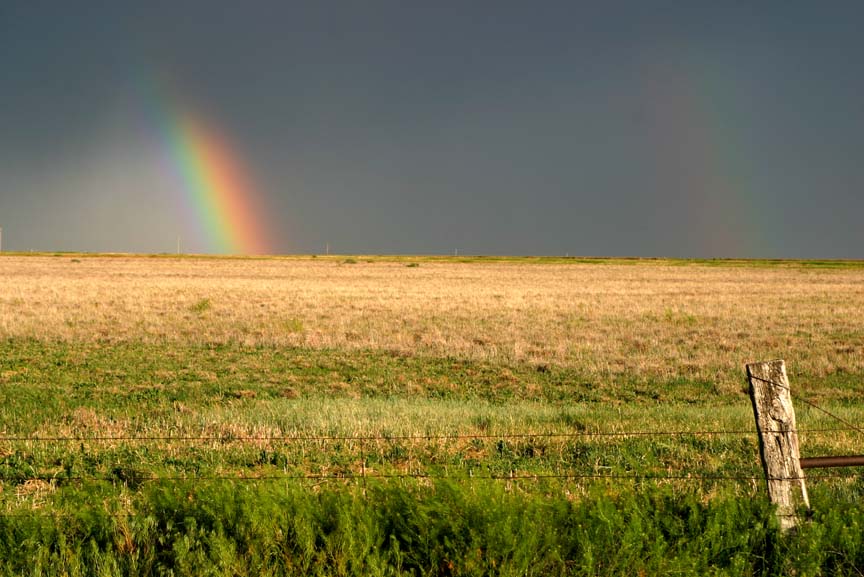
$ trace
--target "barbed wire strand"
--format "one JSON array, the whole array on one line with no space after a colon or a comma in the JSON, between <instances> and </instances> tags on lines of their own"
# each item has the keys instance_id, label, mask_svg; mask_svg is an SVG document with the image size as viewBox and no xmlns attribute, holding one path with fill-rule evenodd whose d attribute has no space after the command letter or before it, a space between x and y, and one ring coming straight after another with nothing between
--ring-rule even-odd
<instances>
[{"instance_id":1,"label":"barbed wire strand","mask_svg":"<svg viewBox=\"0 0 864 577\"><path fill-rule=\"evenodd\" d=\"M565 433L518 433L450 435L362 435L358 436L342 435L330 436L326 435L316 436L235 436L231 435L215 436L141 436L130 435L108 436L14 436L0 437L0 442L102 442L125 441L157 442L162 441L193 442L197 441L226 443L237 442L271 441L290 442L357 442L380 441L407 441L422 440L433 441L556 438L605 437L699 436L744 436L755 435L755 430L679 430L675 431L584 431ZM864 432L864 430L854 427L842 428L798 429L797 434L817 434L849 431ZM783 433L791 431L769 430L768 433Z\"/></svg>"},{"instance_id":2,"label":"barbed wire strand","mask_svg":"<svg viewBox=\"0 0 864 577\"><path fill-rule=\"evenodd\" d=\"M823 413L833 419L843 424L850 429L858 432L864 434L864 429L861 428L812 402L804 398L796 398L796 401L800 402L814 409ZM748 370L748 377L770 385L787 390L791 393L790 387L777 382L750 374Z\"/></svg>"}]
</instances>

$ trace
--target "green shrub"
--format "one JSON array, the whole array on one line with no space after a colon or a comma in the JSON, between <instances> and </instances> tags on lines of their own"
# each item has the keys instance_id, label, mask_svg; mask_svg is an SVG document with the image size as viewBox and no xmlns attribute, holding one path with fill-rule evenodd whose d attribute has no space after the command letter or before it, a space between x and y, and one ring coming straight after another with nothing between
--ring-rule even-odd
<instances>
[{"instance_id":1,"label":"green shrub","mask_svg":"<svg viewBox=\"0 0 864 577\"><path fill-rule=\"evenodd\" d=\"M190 307L190 311L197 314L202 314L212 308L212 304L210 298L202 298Z\"/></svg>"}]
</instances>

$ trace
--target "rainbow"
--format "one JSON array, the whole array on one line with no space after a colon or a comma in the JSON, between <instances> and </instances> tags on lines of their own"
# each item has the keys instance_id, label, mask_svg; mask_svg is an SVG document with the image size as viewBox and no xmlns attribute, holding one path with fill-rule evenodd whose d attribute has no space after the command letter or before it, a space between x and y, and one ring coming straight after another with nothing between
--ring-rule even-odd
<instances>
[{"instance_id":1,"label":"rainbow","mask_svg":"<svg viewBox=\"0 0 864 577\"><path fill-rule=\"evenodd\" d=\"M149 87L151 116L158 128L158 137L166 160L178 183L184 209L198 242L205 242L206 252L222 254L260 255L273 253L259 193L249 177L240 156L214 122L210 121L200 112L178 104L179 100L164 97L165 90L159 90L151 83Z\"/></svg>"},{"instance_id":2,"label":"rainbow","mask_svg":"<svg viewBox=\"0 0 864 577\"><path fill-rule=\"evenodd\" d=\"M746 156L748 137L741 133L744 115L736 109L744 99L736 81L718 68L695 62L670 63L667 58L649 58L642 60L639 70L642 97L656 120L645 123L652 149L646 156L652 159L656 190L666 190L666 202L674 202L687 216L684 233L693 243L683 256L742 257L766 257L778 254L778 248L772 241L775 223L759 216L771 213L770 207L763 207L761 197L748 175L754 160Z\"/></svg>"}]
</instances>

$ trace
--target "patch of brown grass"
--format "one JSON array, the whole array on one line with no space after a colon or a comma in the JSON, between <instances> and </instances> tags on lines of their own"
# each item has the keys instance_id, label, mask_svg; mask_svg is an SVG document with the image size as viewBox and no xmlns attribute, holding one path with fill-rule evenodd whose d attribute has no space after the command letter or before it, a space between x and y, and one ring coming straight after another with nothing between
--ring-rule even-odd
<instances>
[{"instance_id":1,"label":"patch of brown grass","mask_svg":"<svg viewBox=\"0 0 864 577\"><path fill-rule=\"evenodd\" d=\"M726 386L739 387L741 363L782 356L794 371L822 376L840 371L864 373L864 269L832 269L678 266L667 263L551 264L424 262L422 267L406 268L402 262L363 262L351 267L325 260L86 258L75 264L53 257L5 257L0 260L0 337L71 341L213 343L383 350L400 353L577 367L604 380L635 372L660 379L678 375L715 380L727 374ZM195 312L203 301L208 303L206 315Z\"/></svg>"}]
</instances>

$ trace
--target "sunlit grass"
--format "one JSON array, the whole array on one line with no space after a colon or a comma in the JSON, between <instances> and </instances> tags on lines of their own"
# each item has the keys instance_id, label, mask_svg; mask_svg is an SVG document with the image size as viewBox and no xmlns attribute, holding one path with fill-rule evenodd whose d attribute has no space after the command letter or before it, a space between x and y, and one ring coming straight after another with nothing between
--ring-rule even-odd
<instances>
[{"instance_id":1,"label":"sunlit grass","mask_svg":"<svg viewBox=\"0 0 864 577\"><path fill-rule=\"evenodd\" d=\"M854 478L814 479L809 485L819 527L781 541L766 503L753 419L743 371L744 362L785 357L795 398L816 403L851 423L862 422L864 383L864 271L855 263L393 257L195 258L64 255L0 258L0 559L0 573L18 574L31 564L44 574L149 573L280 574L633 574L634 568L656 573L781 574L791 567L811 575L855 566L860 539L842 529L859 523L860 483ZM861 435L801 401L796 404L803 456L860 453Z\"/></svg>"}]
</instances>

